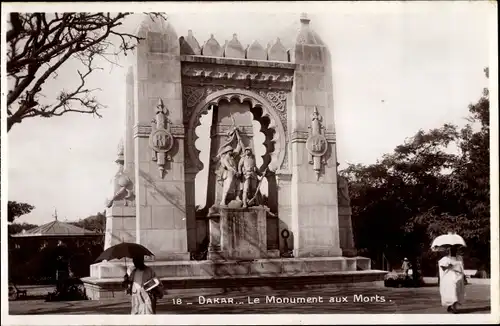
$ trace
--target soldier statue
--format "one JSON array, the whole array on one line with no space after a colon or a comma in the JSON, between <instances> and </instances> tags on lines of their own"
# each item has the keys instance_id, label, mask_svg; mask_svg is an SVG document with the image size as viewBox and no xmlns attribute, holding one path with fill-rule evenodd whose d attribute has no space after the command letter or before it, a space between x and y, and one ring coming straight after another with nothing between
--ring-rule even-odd
<instances>
[{"instance_id":1,"label":"soldier statue","mask_svg":"<svg viewBox=\"0 0 500 326\"><path fill-rule=\"evenodd\" d=\"M219 162L219 167L217 173L218 177L218 181L222 182L223 189L222 190L222 194L220 202L220 206L225 206L228 194L234 190L237 194L239 189L238 174L238 165L236 157L240 155L241 149L243 148L241 139L238 128L235 127L229 131L227 141L221 145L216 158ZM232 144L236 140L237 144L234 149Z\"/></svg>"},{"instance_id":2,"label":"soldier statue","mask_svg":"<svg viewBox=\"0 0 500 326\"><path fill-rule=\"evenodd\" d=\"M223 185L222 195L220 203L221 206L225 206L228 193L232 190L235 180L238 174L237 164L234 158L235 153L233 149L229 144L221 149L219 153L220 157L220 165L219 180L222 181Z\"/></svg>"},{"instance_id":3,"label":"soldier statue","mask_svg":"<svg viewBox=\"0 0 500 326\"><path fill-rule=\"evenodd\" d=\"M251 201L254 197L252 192L255 191L255 183L259 181L257 176L261 174L260 173L256 165L256 161L251 148L247 147L244 151L244 154L241 158L238 165L238 172L243 178L243 190L242 199L244 208L248 207L249 201L249 195Z\"/></svg>"}]
</instances>

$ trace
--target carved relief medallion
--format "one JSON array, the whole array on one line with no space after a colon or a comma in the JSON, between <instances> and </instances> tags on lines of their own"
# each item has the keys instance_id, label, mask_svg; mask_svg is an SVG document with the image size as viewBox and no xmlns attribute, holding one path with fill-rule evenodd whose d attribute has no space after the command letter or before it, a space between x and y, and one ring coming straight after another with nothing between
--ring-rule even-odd
<instances>
[{"instance_id":1,"label":"carved relief medallion","mask_svg":"<svg viewBox=\"0 0 500 326\"><path fill-rule=\"evenodd\" d=\"M319 113L316 106L313 113L311 116L311 126L308 128L310 129L309 136L306 141L306 148L309 153L309 163L312 164L318 180L319 180L320 172L322 168L323 164L325 164L324 156L328 149L328 143L323 131L324 127L322 125L322 117Z\"/></svg>"},{"instance_id":2,"label":"carved relief medallion","mask_svg":"<svg viewBox=\"0 0 500 326\"><path fill-rule=\"evenodd\" d=\"M165 153L171 150L173 146L173 136L167 130L163 129L159 129L152 132L150 136L149 143L151 148L157 153Z\"/></svg>"},{"instance_id":3,"label":"carved relief medallion","mask_svg":"<svg viewBox=\"0 0 500 326\"><path fill-rule=\"evenodd\" d=\"M161 178L163 178L165 170L166 161L171 159L168 153L172 148L174 144L174 139L171 133L171 124L167 117L168 115L168 111L165 107L162 100L160 99L155 111L155 118L151 122L152 131L149 137L149 145L152 150L152 160L157 162L159 169Z\"/></svg>"},{"instance_id":4,"label":"carved relief medallion","mask_svg":"<svg viewBox=\"0 0 500 326\"><path fill-rule=\"evenodd\" d=\"M320 134L315 134L317 135L310 135L306 141L306 147L310 154L314 156L320 156L320 157L326 154L328 148L327 146L327 142L326 137Z\"/></svg>"}]
</instances>

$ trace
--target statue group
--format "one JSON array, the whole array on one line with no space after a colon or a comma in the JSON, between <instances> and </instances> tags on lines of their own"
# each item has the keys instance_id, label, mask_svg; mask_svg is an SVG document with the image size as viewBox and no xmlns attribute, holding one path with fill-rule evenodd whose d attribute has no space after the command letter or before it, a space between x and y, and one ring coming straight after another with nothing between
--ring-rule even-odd
<instances>
[{"instance_id":1,"label":"statue group","mask_svg":"<svg viewBox=\"0 0 500 326\"><path fill-rule=\"evenodd\" d=\"M245 147L242 140L239 129L235 126L228 133L228 138L220 147L217 155L215 159L219 164L217 171L218 180L222 185L222 194L219 203L219 207L226 207L230 195L236 202L235 206L240 204L244 208L261 204L260 187L261 181L266 175L267 169L262 173L257 166L255 156L251 147Z\"/></svg>"}]
</instances>

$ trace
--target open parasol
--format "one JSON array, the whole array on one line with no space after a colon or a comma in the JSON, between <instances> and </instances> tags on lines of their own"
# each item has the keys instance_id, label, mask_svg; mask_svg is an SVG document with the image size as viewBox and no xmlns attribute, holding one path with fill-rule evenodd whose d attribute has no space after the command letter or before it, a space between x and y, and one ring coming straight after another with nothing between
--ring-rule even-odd
<instances>
[{"instance_id":1,"label":"open parasol","mask_svg":"<svg viewBox=\"0 0 500 326\"><path fill-rule=\"evenodd\" d=\"M118 244L107 249L96 259L96 262L107 260L107 261L115 259L128 258L132 258L148 256L155 256L152 252L145 247L139 244L135 243L121 242L123 243Z\"/></svg>"},{"instance_id":2,"label":"open parasol","mask_svg":"<svg viewBox=\"0 0 500 326\"><path fill-rule=\"evenodd\" d=\"M436 251L437 250L444 249L448 247L455 246L466 246L466 244L463 238L459 235L455 233L451 233L441 235L435 238L432 243L431 245L431 249Z\"/></svg>"}]
</instances>

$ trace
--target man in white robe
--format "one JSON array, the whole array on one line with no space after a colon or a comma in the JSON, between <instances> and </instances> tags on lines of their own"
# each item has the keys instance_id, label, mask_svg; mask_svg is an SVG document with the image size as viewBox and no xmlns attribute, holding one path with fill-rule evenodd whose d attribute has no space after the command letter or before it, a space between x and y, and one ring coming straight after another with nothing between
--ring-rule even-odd
<instances>
[{"instance_id":1,"label":"man in white robe","mask_svg":"<svg viewBox=\"0 0 500 326\"><path fill-rule=\"evenodd\" d=\"M457 247L451 246L449 255L440 259L438 263L440 280L439 285L442 305L447 307L448 312L457 313L457 305L463 304L465 300L464 266L462 258L457 255Z\"/></svg>"}]
</instances>

